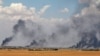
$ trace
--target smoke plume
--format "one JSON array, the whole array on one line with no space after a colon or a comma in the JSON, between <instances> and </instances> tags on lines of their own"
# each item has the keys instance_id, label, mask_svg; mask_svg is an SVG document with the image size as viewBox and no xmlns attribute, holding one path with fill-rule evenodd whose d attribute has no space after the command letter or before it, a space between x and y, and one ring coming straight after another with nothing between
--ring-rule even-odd
<instances>
[{"instance_id":1,"label":"smoke plume","mask_svg":"<svg viewBox=\"0 0 100 56\"><path fill-rule=\"evenodd\" d=\"M13 27L13 35L9 38L5 39L2 44L4 46L16 46L31 47L58 47L65 48L70 47L77 44L80 41L86 37L89 37L86 39L90 39L94 37L99 40L100 40L100 10L99 6L100 8L100 3L98 2L97 4L97 0L85 0L87 1L80 0L80 3L85 3L89 4L89 5L83 8L80 13L76 14L69 19L64 19L60 20L60 19L55 20L49 19L41 19L41 18L35 21L36 20L22 20L20 19L17 24Z\"/></svg>"}]
</instances>

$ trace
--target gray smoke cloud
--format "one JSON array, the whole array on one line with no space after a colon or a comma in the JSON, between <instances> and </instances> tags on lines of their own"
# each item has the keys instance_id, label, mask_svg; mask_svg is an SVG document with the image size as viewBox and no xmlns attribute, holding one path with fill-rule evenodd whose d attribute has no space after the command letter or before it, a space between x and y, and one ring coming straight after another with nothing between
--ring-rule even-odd
<instances>
[{"instance_id":1,"label":"gray smoke cloud","mask_svg":"<svg viewBox=\"0 0 100 56\"><path fill-rule=\"evenodd\" d=\"M51 25L51 26L46 23L41 24L38 22L34 22L30 20L24 21L26 20L19 20L17 24L14 26L13 31L13 36L10 36L12 37L6 39L3 41L2 46L21 46L26 47L24 46L28 47L26 46L31 47L63 47L61 46L66 47L68 47L76 43L78 38L74 38L77 37L77 34L75 30L71 29L71 28L70 24L66 23L66 22L62 24L63 23L58 23L58 22L54 24L56 25ZM72 32L73 30L73 34Z\"/></svg>"},{"instance_id":2,"label":"gray smoke cloud","mask_svg":"<svg viewBox=\"0 0 100 56\"><path fill-rule=\"evenodd\" d=\"M65 48L70 47L77 44L83 37L83 36L85 32L88 37L88 34L93 32L94 35L92 36L95 36L99 41L100 39L100 10L99 6L100 6L99 0L88 0L84 1L86 0L82 1L84 0L79 0L81 4L82 3L87 3L89 6L83 8L80 13L76 14L72 17L69 19L64 19L61 21L52 22L48 20L48 21L39 20L41 21L28 20L19 20L17 24L13 27L13 35L9 38L4 40L2 44L4 46L16 46L31 47L58 47ZM90 35L88 38L92 38Z\"/></svg>"}]
</instances>

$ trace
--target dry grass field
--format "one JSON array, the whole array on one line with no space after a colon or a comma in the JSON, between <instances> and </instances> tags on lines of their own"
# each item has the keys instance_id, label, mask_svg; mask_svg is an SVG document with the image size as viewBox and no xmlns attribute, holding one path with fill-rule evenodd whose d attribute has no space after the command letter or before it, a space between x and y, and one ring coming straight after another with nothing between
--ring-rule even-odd
<instances>
[{"instance_id":1,"label":"dry grass field","mask_svg":"<svg viewBox=\"0 0 100 56\"><path fill-rule=\"evenodd\" d=\"M12 49L14 50L6 49L2 50L4 49L0 50L0 56L100 56L100 51L88 51L74 50L61 50L55 51L49 50L47 51L48 50L40 51L32 51L19 49L18 50L16 49L17 50Z\"/></svg>"}]
</instances>

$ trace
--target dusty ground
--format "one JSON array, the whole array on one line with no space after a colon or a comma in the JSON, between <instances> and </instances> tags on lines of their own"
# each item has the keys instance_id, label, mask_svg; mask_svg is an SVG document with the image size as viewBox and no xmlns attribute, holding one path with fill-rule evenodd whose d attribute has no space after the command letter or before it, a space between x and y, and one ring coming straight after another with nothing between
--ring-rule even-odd
<instances>
[{"instance_id":1,"label":"dusty ground","mask_svg":"<svg viewBox=\"0 0 100 56\"><path fill-rule=\"evenodd\" d=\"M18 49L20 50L0 50L0 56L100 56L100 51L86 51L72 50L65 50L51 51L34 51L22 50Z\"/></svg>"}]
</instances>

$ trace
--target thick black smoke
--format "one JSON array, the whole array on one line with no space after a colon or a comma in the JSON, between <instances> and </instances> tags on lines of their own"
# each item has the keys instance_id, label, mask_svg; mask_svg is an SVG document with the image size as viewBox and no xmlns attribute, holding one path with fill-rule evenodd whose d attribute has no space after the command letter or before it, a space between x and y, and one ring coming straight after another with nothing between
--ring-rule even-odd
<instances>
[{"instance_id":1,"label":"thick black smoke","mask_svg":"<svg viewBox=\"0 0 100 56\"><path fill-rule=\"evenodd\" d=\"M10 37L8 38L7 38L4 40L3 41L1 45L2 46L4 46L8 44L9 42L10 41L14 38Z\"/></svg>"}]
</instances>

